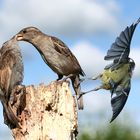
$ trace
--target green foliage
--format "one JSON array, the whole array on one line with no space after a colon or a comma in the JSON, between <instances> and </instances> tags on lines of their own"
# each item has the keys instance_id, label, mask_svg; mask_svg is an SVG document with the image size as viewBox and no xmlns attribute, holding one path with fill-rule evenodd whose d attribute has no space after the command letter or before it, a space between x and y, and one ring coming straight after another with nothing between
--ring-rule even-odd
<instances>
[{"instance_id":1,"label":"green foliage","mask_svg":"<svg viewBox=\"0 0 140 140\"><path fill-rule=\"evenodd\" d=\"M129 125L125 125L118 123L113 123L115 124L110 124L108 128L103 127L99 129L99 128L96 130L93 129L93 132L95 133L89 132L88 133L86 132L82 133L79 138L78 140L138 140L137 135L136 137L136 133L137 131L138 133L138 129L136 132L134 127L134 126L131 125L127 126Z\"/></svg>"},{"instance_id":2,"label":"green foliage","mask_svg":"<svg viewBox=\"0 0 140 140\"><path fill-rule=\"evenodd\" d=\"M93 138L87 133L83 133L80 137L80 139L78 140L91 140Z\"/></svg>"}]
</instances>

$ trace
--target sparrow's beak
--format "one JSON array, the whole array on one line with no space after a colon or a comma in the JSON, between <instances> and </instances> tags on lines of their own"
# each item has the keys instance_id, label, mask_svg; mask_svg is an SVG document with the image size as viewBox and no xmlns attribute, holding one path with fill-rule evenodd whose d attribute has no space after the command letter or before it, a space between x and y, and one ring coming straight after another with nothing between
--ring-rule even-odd
<instances>
[{"instance_id":1,"label":"sparrow's beak","mask_svg":"<svg viewBox=\"0 0 140 140\"><path fill-rule=\"evenodd\" d=\"M23 39L23 35L19 33L19 34L16 35L17 42L18 41L24 40Z\"/></svg>"}]
</instances>

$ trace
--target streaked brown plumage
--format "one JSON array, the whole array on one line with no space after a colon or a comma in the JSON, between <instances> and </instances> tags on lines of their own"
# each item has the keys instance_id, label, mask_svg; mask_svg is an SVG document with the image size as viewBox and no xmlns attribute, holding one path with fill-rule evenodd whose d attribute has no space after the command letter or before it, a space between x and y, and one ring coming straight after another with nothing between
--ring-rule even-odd
<instances>
[{"instance_id":1,"label":"streaked brown plumage","mask_svg":"<svg viewBox=\"0 0 140 140\"><path fill-rule=\"evenodd\" d=\"M11 108L11 105L9 101L12 90L16 87L14 86L20 85L23 79L23 68L22 57L20 51L20 49L17 43L16 36L15 37L8 41L4 43L1 49L0 50L0 98L3 106L4 116L5 117L4 119L6 124L13 128L14 127L18 127L19 125L18 121L19 121L15 115Z\"/></svg>"},{"instance_id":2,"label":"streaked brown plumage","mask_svg":"<svg viewBox=\"0 0 140 140\"><path fill-rule=\"evenodd\" d=\"M64 75L66 76L70 76L72 83L73 86L77 96L79 99L79 95L81 91L80 86L80 80L79 75L85 76L84 75L84 73L80 66L80 65L76 58L72 53L68 47L62 41L55 37L47 35L43 33L38 29L34 27L27 27L20 31L17 35L18 37L16 38L20 41L26 41L30 43L38 50L46 64L56 73L58 74L58 80L62 79ZM81 97L79 101L78 100L78 105L79 109L83 109L83 100Z\"/></svg>"}]
</instances>

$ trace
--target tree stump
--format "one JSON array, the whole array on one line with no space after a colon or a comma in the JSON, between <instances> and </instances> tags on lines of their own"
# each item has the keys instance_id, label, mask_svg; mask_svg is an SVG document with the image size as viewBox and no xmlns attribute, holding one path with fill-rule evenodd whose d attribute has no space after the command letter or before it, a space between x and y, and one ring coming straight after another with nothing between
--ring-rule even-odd
<instances>
[{"instance_id":1,"label":"tree stump","mask_svg":"<svg viewBox=\"0 0 140 140\"><path fill-rule=\"evenodd\" d=\"M15 140L75 140L78 132L77 129L78 129L77 116L77 110L75 98L72 95L68 82L52 82L50 85L46 86L42 84L36 87L32 86L29 86L25 87L26 91L16 95L17 100L16 101L12 107L17 116L21 121L21 127L23 128L16 128L12 129L13 136Z\"/></svg>"}]
</instances>

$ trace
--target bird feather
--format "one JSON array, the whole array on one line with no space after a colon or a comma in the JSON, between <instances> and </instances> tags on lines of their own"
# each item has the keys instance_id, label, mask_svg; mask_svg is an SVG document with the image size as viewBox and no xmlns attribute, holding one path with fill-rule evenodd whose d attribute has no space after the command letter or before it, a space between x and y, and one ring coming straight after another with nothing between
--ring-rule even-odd
<instances>
[{"instance_id":1,"label":"bird feather","mask_svg":"<svg viewBox=\"0 0 140 140\"><path fill-rule=\"evenodd\" d=\"M132 38L133 35L136 27L140 21L140 19L138 19L136 23L134 23L130 26L125 28L125 30L121 32L122 33L118 36L120 37L117 37L115 41L112 45L110 49L108 50L107 55L103 58L106 60L113 60L117 59L118 60L118 64L119 64L123 61L127 59L128 59L130 51L130 46Z\"/></svg>"}]
</instances>

